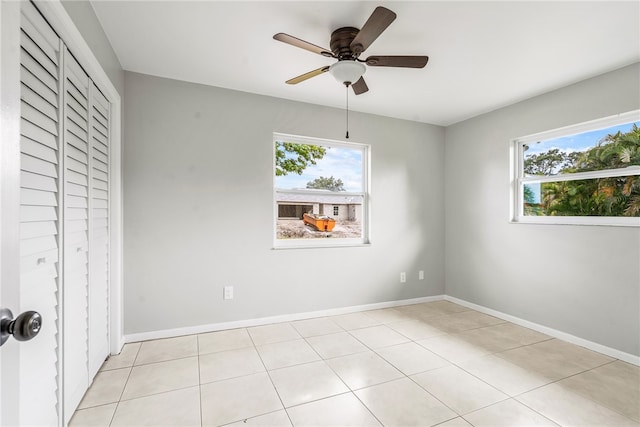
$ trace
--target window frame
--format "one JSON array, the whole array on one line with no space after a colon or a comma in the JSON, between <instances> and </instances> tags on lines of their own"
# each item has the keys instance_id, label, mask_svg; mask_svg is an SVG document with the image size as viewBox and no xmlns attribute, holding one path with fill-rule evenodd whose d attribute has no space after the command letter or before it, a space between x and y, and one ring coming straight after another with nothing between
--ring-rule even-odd
<instances>
[{"instance_id":1,"label":"window frame","mask_svg":"<svg viewBox=\"0 0 640 427\"><path fill-rule=\"evenodd\" d=\"M363 143L338 141L334 140L274 132L272 140L272 205L273 215L272 222L273 238L272 249L310 248L320 248L366 246L370 246L370 221L371 213L370 196L371 178L370 174L371 146ZM307 192L297 189L280 189L276 187L276 165L275 158L276 154L275 143L284 140L297 144L318 145L329 147L346 148L362 151L362 192L356 192L341 191L337 194L345 197L354 196L362 196L362 215L361 226L362 234L360 238L312 239L277 239L278 208L277 193L301 194Z\"/></svg>"},{"instance_id":2,"label":"window frame","mask_svg":"<svg viewBox=\"0 0 640 427\"><path fill-rule=\"evenodd\" d=\"M640 166L631 166L624 168L612 169L545 176L532 176L528 177L524 175L524 145L540 141L578 134L628 123L640 121L640 109L628 112L590 121L551 130L512 139L511 144L511 167L512 171L510 223L538 224L576 225L621 226L640 227L640 217L586 216L542 216L524 215L524 184L568 181L640 175Z\"/></svg>"}]
</instances>

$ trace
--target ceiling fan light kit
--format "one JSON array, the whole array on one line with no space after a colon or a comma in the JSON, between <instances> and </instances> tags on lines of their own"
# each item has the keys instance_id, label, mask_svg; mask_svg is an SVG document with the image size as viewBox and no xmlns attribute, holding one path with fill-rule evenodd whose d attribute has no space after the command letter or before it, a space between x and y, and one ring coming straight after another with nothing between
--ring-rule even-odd
<instances>
[{"instance_id":1,"label":"ceiling fan light kit","mask_svg":"<svg viewBox=\"0 0 640 427\"><path fill-rule=\"evenodd\" d=\"M325 66L285 81L289 84L297 84L328 71L341 83L347 87L351 86L355 94L359 95L368 91L368 87L362 76L366 71L367 66L384 67L423 68L428 62L428 56L384 56L376 55L363 60L359 57L380 35L396 18L396 14L389 9L379 6L373 12L360 30L354 27L345 27L339 28L332 32L330 40L330 50L313 44L284 33L278 33L272 37L276 40L330 58L339 60L330 66ZM348 116L348 97L347 99L347 118Z\"/></svg>"},{"instance_id":2,"label":"ceiling fan light kit","mask_svg":"<svg viewBox=\"0 0 640 427\"><path fill-rule=\"evenodd\" d=\"M347 86L358 81L366 71L366 66L362 63L354 61L345 60L334 63L330 66L329 71L337 81Z\"/></svg>"}]
</instances>

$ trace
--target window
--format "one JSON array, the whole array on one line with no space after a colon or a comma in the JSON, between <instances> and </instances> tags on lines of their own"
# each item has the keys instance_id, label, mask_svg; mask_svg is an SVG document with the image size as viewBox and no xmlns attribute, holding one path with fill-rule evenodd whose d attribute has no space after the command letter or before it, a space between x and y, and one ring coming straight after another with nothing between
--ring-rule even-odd
<instances>
[{"instance_id":1,"label":"window","mask_svg":"<svg viewBox=\"0 0 640 427\"><path fill-rule=\"evenodd\" d=\"M514 201L513 222L538 223L610 225L623 225L640 226L640 111L629 113L516 139L514 145L515 158Z\"/></svg>"},{"instance_id":2,"label":"window","mask_svg":"<svg viewBox=\"0 0 640 427\"><path fill-rule=\"evenodd\" d=\"M369 146L362 144L340 142L280 134L274 134L274 244L276 248L291 247L346 246L368 244L368 190Z\"/></svg>"}]
</instances>

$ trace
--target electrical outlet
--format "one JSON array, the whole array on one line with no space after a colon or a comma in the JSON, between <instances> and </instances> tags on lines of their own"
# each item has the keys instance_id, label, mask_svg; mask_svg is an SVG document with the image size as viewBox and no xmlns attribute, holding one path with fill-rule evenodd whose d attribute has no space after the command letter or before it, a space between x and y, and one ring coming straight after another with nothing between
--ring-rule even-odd
<instances>
[{"instance_id":1,"label":"electrical outlet","mask_svg":"<svg viewBox=\"0 0 640 427\"><path fill-rule=\"evenodd\" d=\"M406 272L401 272L400 275L400 281L401 283L405 283L406 281Z\"/></svg>"},{"instance_id":2,"label":"electrical outlet","mask_svg":"<svg viewBox=\"0 0 640 427\"><path fill-rule=\"evenodd\" d=\"M223 299L225 300L229 300L234 298L234 290L233 286L225 286L224 288L223 295Z\"/></svg>"},{"instance_id":3,"label":"electrical outlet","mask_svg":"<svg viewBox=\"0 0 640 427\"><path fill-rule=\"evenodd\" d=\"M424 271L422 270L420 270L418 274L418 279L420 280L424 280Z\"/></svg>"}]
</instances>

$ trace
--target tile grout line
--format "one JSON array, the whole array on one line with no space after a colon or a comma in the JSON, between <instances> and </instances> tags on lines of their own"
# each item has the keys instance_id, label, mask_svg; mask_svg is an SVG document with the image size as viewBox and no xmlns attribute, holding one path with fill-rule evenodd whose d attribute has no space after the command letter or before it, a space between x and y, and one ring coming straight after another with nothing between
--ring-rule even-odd
<instances>
[{"instance_id":1,"label":"tile grout line","mask_svg":"<svg viewBox=\"0 0 640 427\"><path fill-rule=\"evenodd\" d=\"M387 322L383 322L376 325L371 325L360 328L356 328L348 330L332 319L341 315L331 316L325 316L313 319L320 319L325 318L342 329L352 338L363 345L367 349L400 372L404 378L408 378L419 387L445 406L453 411L459 417L466 420L463 415L459 414L419 384L408 375L402 371L395 365L381 355L376 351L395 346L409 343L413 343L441 358L447 362L492 388L504 394L506 398L480 408L475 409L466 415L506 401L512 400L523 405L546 419L551 419L517 399L519 397L525 394L545 387L549 385L558 383L562 381L597 369L602 367L619 361L619 359L614 358L608 361L573 374L558 379L523 392L513 396L510 395L497 388L488 382L468 371L458 364L461 361L455 362L421 345L417 341L412 339L401 332L394 329L390 324L406 321L415 320L422 321L431 326L424 318L420 317L417 311L414 317L409 317L403 320L392 320ZM400 343L379 347L375 349L367 345L350 332L377 326L385 326L391 330L408 339L407 343ZM341 332L334 332L304 337L297 329L292 322L278 322L271 325L284 324L289 325L300 337L266 344L272 344L302 339L313 351L320 359L342 382L348 388L347 392L337 394L291 406L295 407L310 403L315 402L348 393L352 394L363 404L376 420L380 421L371 411L368 406L364 404L354 392L370 387L380 385L401 379L402 378L398 378L371 385L354 390L353 391L326 361L344 356L337 356L330 358L324 359L313 346L309 343L308 339L319 336L325 336ZM136 365L136 362L140 355L143 346L146 341L143 341L138 348L126 378L124 386L116 403L116 405L109 422L109 426L113 423L126 388L129 382L134 368L138 366L144 366L156 363L161 363L167 361L160 361ZM249 331L250 328L233 328L236 329L244 329L251 340L253 350L257 353L274 389L289 420L293 424L290 416L275 385L260 353ZM498 355L509 351L531 346L556 339L552 337L549 338L515 347L489 353L472 359L477 359L493 355L508 363L518 366L510 361L499 356ZM506 321L495 324L486 325L465 329L455 332L451 332L443 331L443 336L447 336L452 337L470 331L478 330L514 323ZM200 362L200 356L199 336L202 334L190 334L196 336L196 343L198 362L198 385L200 393L200 422L202 426L202 406ZM576 394L625 418L637 422L631 418L608 406L578 392ZM465 310L460 312L446 313L440 313L433 317L440 317L458 314L474 310ZM312 362L298 363L293 365L275 369L274 370L318 362L313 360ZM214 382L247 376L252 374L247 374L237 377L221 379ZM420 373L432 371L439 368L434 368L411 375L419 375ZM109 403L102 405L98 405L83 409L88 409L106 405L109 405ZM174 360L183 359L192 356L187 356L169 360ZM380 321L368 315L375 323ZM166 393L174 390L170 390L164 392L152 394L154 395ZM361 352L356 352L345 356L349 356ZM595 351L586 349L598 354L602 354ZM252 418L266 414L251 416ZM400 310L394 311L400 311L403 315L407 315ZM359 313L366 316L366 312ZM557 339L560 342L566 342L560 339ZM478 347L487 350L484 346ZM268 412L269 413L277 412L279 410ZM530 328L522 327L528 330L532 330ZM187 388L183 387L176 390ZM382 311L387 309L378 309ZM412 316L412 313L406 316ZM139 396L143 398L148 396ZM149 340L152 341L159 341L157 340ZM127 399L132 400L137 398ZM447 422L446 420L440 423ZM250 348L248 345L246 348Z\"/></svg>"},{"instance_id":2,"label":"tile grout line","mask_svg":"<svg viewBox=\"0 0 640 427\"><path fill-rule=\"evenodd\" d=\"M120 405L121 399L132 372L135 365L135 361L136 361L142 348L142 343L141 343L136 352L136 354L131 364L130 370L126 380L124 386L116 403L116 406L109 422L109 426L111 426L112 425L114 420L115 420L116 414Z\"/></svg>"},{"instance_id":3,"label":"tile grout line","mask_svg":"<svg viewBox=\"0 0 640 427\"><path fill-rule=\"evenodd\" d=\"M196 333L196 342L197 358L198 380L199 413L200 421L200 426L204 425L203 424L203 414L202 391L202 383L201 378L200 359L200 335Z\"/></svg>"},{"instance_id":4,"label":"tile grout line","mask_svg":"<svg viewBox=\"0 0 640 427\"><path fill-rule=\"evenodd\" d=\"M513 397L513 399L535 412L559 425L560 425L559 421L555 421L548 416L541 413L537 410L531 407L524 402L516 398L524 395L551 385L557 384L567 379L581 375L617 361L621 359L616 359L602 364L559 379L550 382L521 393ZM605 408L635 423L639 422L631 418L615 409L610 407L603 403L595 400L590 397L583 394L578 391L571 390L571 392L597 405Z\"/></svg>"},{"instance_id":5,"label":"tile grout line","mask_svg":"<svg viewBox=\"0 0 640 427\"><path fill-rule=\"evenodd\" d=\"M263 359L262 360L262 356L258 350L254 340L248 328L246 328L247 333L253 345L254 349L258 355L272 386L279 400L286 415L289 420L289 422L293 427L293 423L289 414L285 406L281 396L274 383ZM294 330L293 326L290 325ZM276 412L275 410L271 412Z\"/></svg>"}]
</instances>

